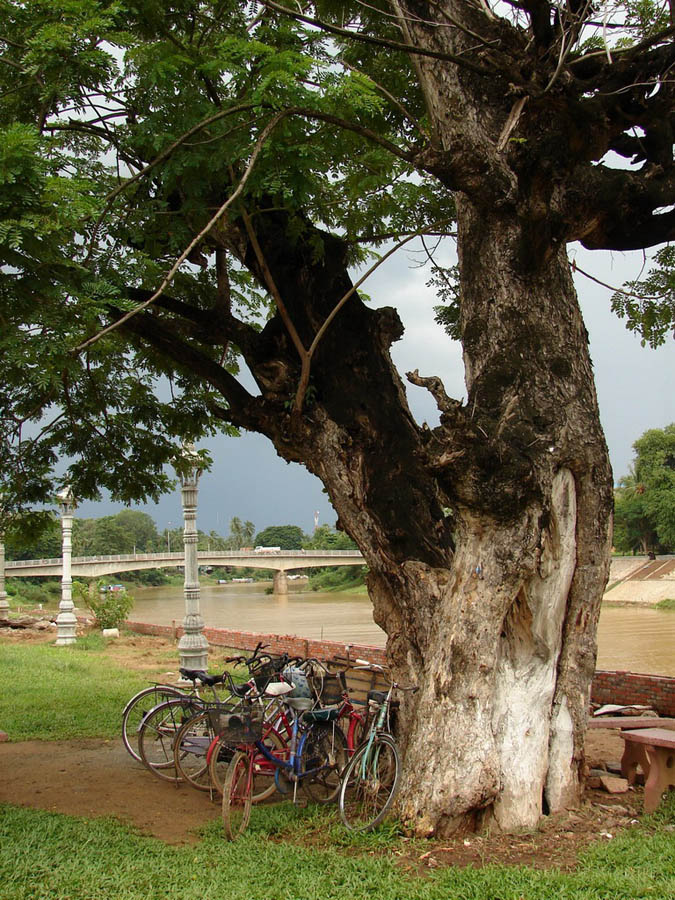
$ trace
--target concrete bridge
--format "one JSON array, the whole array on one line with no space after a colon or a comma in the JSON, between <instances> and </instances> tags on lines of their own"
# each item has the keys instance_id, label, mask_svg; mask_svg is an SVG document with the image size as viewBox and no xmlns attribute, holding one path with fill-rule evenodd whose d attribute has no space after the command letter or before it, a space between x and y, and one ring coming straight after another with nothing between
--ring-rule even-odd
<instances>
[{"instance_id":1,"label":"concrete bridge","mask_svg":"<svg viewBox=\"0 0 675 900\"><path fill-rule=\"evenodd\" d=\"M365 561L359 551L345 550L326 551L322 550L306 550L248 551L198 551L198 566L269 569L281 573L294 570L318 567L363 565ZM184 567L184 553L182 548L176 552L103 556L73 557L71 563L71 572L73 577L95 578L110 574L147 569ZM62 561L59 557L50 559L10 561L5 564L5 574L9 577L43 577L62 578Z\"/></svg>"}]
</instances>

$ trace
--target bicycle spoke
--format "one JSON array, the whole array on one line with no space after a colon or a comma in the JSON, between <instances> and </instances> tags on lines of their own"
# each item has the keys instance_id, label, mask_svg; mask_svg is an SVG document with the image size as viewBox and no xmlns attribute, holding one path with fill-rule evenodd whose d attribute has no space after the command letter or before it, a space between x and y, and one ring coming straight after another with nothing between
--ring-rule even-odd
<instances>
[{"instance_id":1,"label":"bicycle spoke","mask_svg":"<svg viewBox=\"0 0 675 900\"><path fill-rule=\"evenodd\" d=\"M222 816L226 837L230 840L236 840L247 828L250 816L252 800L252 754L240 752L236 752L230 763L224 783L222 811Z\"/></svg>"}]
</instances>

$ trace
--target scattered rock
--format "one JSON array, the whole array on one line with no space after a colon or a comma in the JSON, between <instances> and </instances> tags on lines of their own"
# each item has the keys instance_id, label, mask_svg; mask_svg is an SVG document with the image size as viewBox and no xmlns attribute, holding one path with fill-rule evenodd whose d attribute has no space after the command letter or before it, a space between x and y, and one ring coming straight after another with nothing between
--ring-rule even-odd
<instances>
[{"instance_id":1,"label":"scattered rock","mask_svg":"<svg viewBox=\"0 0 675 900\"><path fill-rule=\"evenodd\" d=\"M608 775L606 775L600 778L601 787L609 793L615 794L618 793L626 793L628 790L628 782L626 779Z\"/></svg>"},{"instance_id":2,"label":"scattered rock","mask_svg":"<svg viewBox=\"0 0 675 900\"><path fill-rule=\"evenodd\" d=\"M22 616L18 618L0 618L0 627L8 627L12 629L19 629L34 628L38 620L30 616Z\"/></svg>"}]
</instances>

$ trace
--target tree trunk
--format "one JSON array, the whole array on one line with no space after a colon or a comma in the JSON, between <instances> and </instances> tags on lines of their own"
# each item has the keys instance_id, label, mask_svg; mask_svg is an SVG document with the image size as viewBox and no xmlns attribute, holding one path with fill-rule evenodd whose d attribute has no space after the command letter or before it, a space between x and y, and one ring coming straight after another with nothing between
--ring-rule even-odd
<instances>
[{"instance_id":1,"label":"tree trunk","mask_svg":"<svg viewBox=\"0 0 675 900\"><path fill-rule=\"evenodd\" d=\"M401 738L406 757L399 809L420 835L480 826L488 816L505 828L535 825L541 813L577 802L591 676L594 670L596 621L608 570L612 477L599 421L587 343L564 249L550 248L533 263L522 259L523 231L520 221L491 217L463 197L459 204L462 327L468 397L465 407L447 398L435 379L415 379L432 389L442 410L441 425L432 431L414 424L388 346L401 333L393 310L369 311L356 297L328 330L312 369L313 396L300 417L269 415L271 398L291 397L298 374L297 358L278 322L267 326L267 357L248 361L267 398L261 426L285 458L302 461L323 480L343 527L356 541L368 562L375 619L387 633L388 656L400 681L420 685L419 693L403 697ZM334 246L319 266L288 250L288 241L274 230L259 232L268 264L300 334L312 334L349 282Z\"/></svg>"},{"instance_id":2,"label":"tree trunk","mask_svg":"<svg viewBox=\"0 0 675 900\"><path fill-rule=\"evenodd\" d=\"M415 567L413 606L430 611L425 656L413 655L400 638L389 645L399 669L423 686L409 706L402 812L420 833L441 832L491 816L504 828L535 825L542 811L559 809L578 800L579 774L595 653L596 622L608 571L611 506L611 472L599 420L585 333L564 252L550 253L545 264L516 268L522 236L518 225L496 221L464 200L459 206L462 324L468 394L466 414L483 436L483 448L474 441L466 449L472 456L463 475L456 467L456 556L449 571ZM440 435L437 456L459 453L457 433L446 427L445 449Z\"/></svg>"},{"instance_id":3,"label":"tree trunk","mask_svg":"<svg viewBox=\"0 0 675 900\"><path fill-rule=\"evenodd\" d=\"M313 357L308 391L300 411L291 412L300 374L299 354L278 314L259 333L240 328L236 338L262 394L257 399L232 390L229 377L205 363L204 373L232 402L227 415L232 422L268 435L283 458L302 462L323 481L340 521L366 557L375 619L386 630L388 655L398 681L420 685L418 694L402 696L401 740L405 758L399 811L420 835L477 827L490 818L504 828L533 826L541 813L577 801L590 683L594 669L596 621L607 575L612 495L608 455L600 427L587 342L563 245L543 237L529 251L530 220L510 208L495 211L458 193L462 336L468 396L465 406L447 397L438 378L408 377L432 390L441 411L441 424L433 430L415 423L388 349L403 331L394 309L369 310L355 295L333 320ZM284 213L269 211L255 216L256 235L267 267L301 342L307 346L350 285L342 241L307 224L301 234ZM243 227L231 248L262 282L265 277ZM157 342L161 333L155 320L142 335ZM214 310L213 330L218 334L220 314ZM137 317L127 327L141 328Z\"/></svg>"}]
</instances>

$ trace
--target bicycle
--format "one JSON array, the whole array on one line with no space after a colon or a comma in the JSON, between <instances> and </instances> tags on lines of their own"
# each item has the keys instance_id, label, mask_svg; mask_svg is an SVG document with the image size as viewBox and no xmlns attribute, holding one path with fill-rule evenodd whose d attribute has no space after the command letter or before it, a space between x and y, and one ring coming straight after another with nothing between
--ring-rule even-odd
<instances>
[{"instance_id":1,"label":"bicycle","mask_svg":"<svg viewBox=\"0 0 675 900\"><path fill-rule=\"evenodd\" d=\"M343 772L338 799L338 806L342 822L350 830L367 832L373 830L384 818L391 807L398 787L400 771L400 758L396 742L390 730L389 721L394 690L417 691L417 686L404 687L396 681L391 681L387 692L372 690L368 692L368 704L375 708L366 740L355 752ZM384 672L384 667L361 660L357 660L358 667Z\"/></svg>"},{"instance_id":2,"label":"bicycle","mask_svg":"<svg viewBox=\"0 0 675 900\"><path fill-rule=\"evenodd\" d=\"M250 680L235 691L237 703L209 703L181 726L174 740L174 763L178 779L185 781L198 790L216 792L222 795L223 770L229 764L234 751L229 741L222 738L220 732L222 717L235 712L241 704L243 697L264 687L279 670L287 665L291 659L286 655L275 657L265 655L251 658L242 657L231 658L227 661L248 665ZM262 709L266 725L263 741L280 753L285 745L285 740L278 730L279 724L288 726L284 719L278 716L271 703ZM262 759L257 766L258 777L253 800L258 802L274 793L275 786L266 775L275 774L269 771L269 767Z\"/></svg>"},{"instance_id":3,"label":"bicycle","mask_svg":"<svg viewBox=\"0 0 675 900\"><path fill-rule=\"evenodd\" d=\"M262 677L258 672L253 680L259 692L258 699L264 706L264 714L265 732L262 740L273 747L277 756L287 753L287 747L292 738L292 720L278 695L270 696L266 689L273 677L286 681L298 682L294 689L295 693L302 693L308 698L312 692L309 678L306 674L306 666L312 660L304 660L300 657L289 657L285 654L281 657L272 659L276 673L269 677L270 665L263 669ZM209 766L209 776L210 788L222 796L224 782L229 764L233 755L233 745L230 737L226 734L219 736L210 746L207 755ZM274 793L277 788L274 781L276 768L260 753L254 762L254 781L252 802L256 803Z\"/></svg>"},{"instance_id":4,"label":"bicycle","mask_svg":"<svg viewBox=\"0 0 675 900\"><path fill-rule=\"evenodd\" d=\"M125 748L136 761L142 762L138 748L138 741L141 724L150 711L160 704L170 699L180 699L184 697L195 697L203 699L202 692L196 680L196 676L207 675L196 670L181 670L181 674L193 682L191 687L163 683L155 684L143 689L129 699L122 712L122 738ZM215 686L222 682L222 676L208 676L215 679L210 685L214 699L218 700ZM260 651L266 646L261 641L255 649L251 659L260 658ZM200 678L202 685L205 680Z\"/></svg>"},{"instance_id":5,"label":"bicycle","mask_svg":"<svg viewBox=\"0 0 675 900\"><path fill-rule=\"evenodd\" d=\"M293 802L297 800L297 785L301 785L310 799L324 803L335 798L340 786L340 774L347 758L346 740L340 728L334 726L337 717L335 713L332 724L315 721L312 708L314 700L304 697L293 698L290 694L294 689L291 683L283 701L290 708L292 727L291 740L284 752L278 755L262 742L262 719L257 723L252 708L243 722L229 723L223 734L238 747L229 764L223 787L222 815L225 833L229 840L234 840L243 833L248 825L252 803L256 760L260 754L275 768L274 780L277 790L284 794L293 791Z\"/></svg>"},{"instance_id":6,"label":"bicycle","mask_svg":"<svg viewBox=\"0 0 675 900\"><path fill-rule=\"evenodd\" d=\"M313 658L310 662L320 669L319 685L315 687L318 703L321 707L321 715L315 710L317 721L331 721L332 711L337 708L337 719L345 735L349 758L353 755L357 747L362 743L363 737L367 732L367 709L357 708L350 696L345 677L345 670L350 667L337 659L331 662L342 666L338 672L331 671L326 664Z\"/></svg>"},{"instance_id":7,"label":"bicycle","mask_svg":"<svg viewBox=\"0 0 675 900\"><path fill-rule=\"evenodd\" d=\"M176 758L181 760L183 755L187 755L187 748L176 757L175 751L178 734L188 722L211 706L229 708L235 708L250 689L248 685L236 685L227 671L220 675L209 675L203 671L180 669L181 674L193 682L193 689L190 693L172 697L154 707L143 717L138 728L138 750L140 761L160 779L178 782L184 780L184 776L176 765ZM215 700L210 703L204 700L198 690L197 683L211 687ZM223 701L219 701L215 688L216 684L227 684L230 692ZM255 660L263 644L259 644L250 660Z\"/></svg>"}]
</instances>

